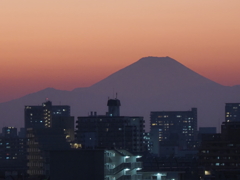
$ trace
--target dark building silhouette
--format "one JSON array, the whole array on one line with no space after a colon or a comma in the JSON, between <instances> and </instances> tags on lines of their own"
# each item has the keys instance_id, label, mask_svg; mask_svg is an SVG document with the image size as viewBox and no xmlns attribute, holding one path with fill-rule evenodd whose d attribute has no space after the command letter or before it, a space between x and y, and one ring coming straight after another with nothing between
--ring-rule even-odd
<instances>
[{"instance_id":1,"label":"dark building silhouette","mask_svg":"<svg viewBox=\"0 0 240 180\"><path fill-rule=\"evenodd\" d=\"M50 159L49 163L50 171L50 180L64 180L69 179L73 180L77 179L86 180L134 180L143 179L142 174L138 174L138 172L142 167L142 163L138 161L141 156L135 155L125 150L110 149L92 149L88 150L78 149L71 149L73 150L50 151Z\"/></svg>"},{"instance_id":2,"label":"dark building silhouette","mask_svg":"<svg viewBox=\"0 0 240 180\"><path fill-rule=\"evenodd\" d=\"M150 156L144 156L141 160L143 164L143 168L139 173L143 174L142 179L145 180L175 180L196 180L200 179L198 173L199 171L197 159L197 155L191 155L183 157L172 157L174 156L168 157L159 157L148 155Z\"/></svg>"},{"instance_id":3,"label":"dark building silhouette","mask_svg":"<svg viewBox=\"0 0 240 180\"><path fill-rule=\"evenodd\" d=\"M120 100L116 99L109 99L107 104L108 106L108 110L107 115L97 115L97 113L93 113L89 116L83 117L78 117L77 123L77 127L76 136L78 142L82 148L112 148L114 147L127 150L131 152L140 152L144 151L143 137L144 129L144 122L143 117L133 116L120 116Z\"/></svg>"},{"instance_id":4,"label":"dark building silhouette","mask_svg":"<svg viewBox=\"0 0 240 180\"><path fill-rule=\"evenodd\" d=\"M53 180L66 180L70 179L75 180L73 179L94 180L104 180L104 163L104 150L66 150L58 151L50 151L49 157L50 157L49 165L50 169L50 179Z\"/></svg>"},{"instance_id":5,"label":"dark building silhouette","mask_svg":"<svg viewBox=\"0 0 240 180\"><path fill-rule=\"evenodd\" d=\"M68 134L67 139L71 141L75 140L74 139L74 117L70 115L70 106L66 105L52 105L52 101L46 101L40 106L25 106L25 129L30 128L35 128L33 129L40 128L40 129L47 128L59 128L64 130L66 135L67 134Z\"/></svg>"},{"instance_id":6,"label":"dark building silhouette","mask_svg":"<svg viewBox=\"0 0 240 180\"><path fill-rule=\"evenodd\" d=\"M240 132L240 122L234 121L236 122L223 122L221 128L221 134L205 134L205 137L203 136L200 148L199 149L199 166L203 167L204 171L202 173L202 178L204 175L206 179L213 178L211 179L221 180L240 179L240 170L239 172L240 164L240 138L239 140Z\"/></svg>"},{"instance_id":7,"label":"dark building silhouette","mask_svg":"<svg viewBox=\"0 0 240 180\"><path fill-rule=\"evenodd\" d=\"M40 106L25 106L25 128L45 128L52 127L54 119L55 120L65 117L70 117L70 106L64 105L55 105L53 106L51 101L46 101Z\"/></svg>"},{"instance_id":8,"label":"dark building silhouette","mask_svg":"<svg viewBox=\"0 0 240 180\"><path fill-rule=\"evenodd\" d=\"M26 136L26 128L20 128L20 131L18 132L18 136L22 138L25 138Z\"/></svg>"},{"instance_id":9,"label":"dark building silhouette","mask_svg":"<svg viewBox=\"0 0 240 180\"><path fill-rule=\"evenodd\" d=\"M151 124L151 132L150 130L151 137L153 144L152 152L159 155L162 153L160 152L159 151L159 146L166 146L174 148L177 147L183 149L187 149L185 148L191 149L195 147L195 143L197 139L197 108L192 108L191 111L159 111L151 112L150 118Z\"/></svg>"},{"instance_id":10,"label":"dark building silhouette","mask_svg":"<svg viewBox=\"0 0 240 180\"><path fill-rule=\"evenodd\" d=\"M2 136L5 137L17 137L17 128L13 127L3 127L2 130Z\"/></svg>"},{"instance_id":11,"label":"dark building silhouette","mask_svg":"<svg viewBox=\"0 0 240 180\"><path fill-rule=\"evenodd\" d=\"M49 151L56 150L68 150L71 148L70 144L66 139L66 135L63 129L57 128L41 128L43 129L37 128L28 128L27 133L28 143L27 141L28 149L28 153L27 157L28 161L28 169L27 173L32 177L44 177L49 176L50 170L48 166L47 166L49 159Z\"/></svg>"},{"instance_id":12,"label":"dark building silhouette","mask_svg":"<svg viewBox=\"0 0 240 180\"><path fill-rule=\"evenodd\" d=\"M49 151L54 150L66 150L71 148L71 144L74 139L74 117L70 116L70 106L63 105L59 106L53 106L51 101L47 101L41 105L43 106L25 106L25 124L28 149L27 147L28 155L27 154L28 163L28 169L27 173L33 178L42 177L40 178L49 176L49 169L47 165L49 158Z\"/></svg>"},{"instance_id":13,"label":"dark building silhouette","mask_svg":"<svg viewBox=\"0 0 240 180\"><path fill-rule=\"evenodd\" d=\"M199 127L199 134L216 134L217 132L216 127Z\"/></svg>"},{"instance_id":14,"label":"dark building silhouette","mask_svg":"<svg viewBox=\"0 0 240 180\"><path fill-rule=\"evenodd\" d=\"M228 122L236 121L240 121L240 103L226 103L225 106L225 121Z\"/></svg>"},{"instance_id":15,"label":"dark building silhouette","mask_svg":"<svg viewBox=\"0 0 240 180\"><path fill-rule=\"evenodd\" d=\"M108 108L108 115L111 116L120 116L120 107L121 105L120 100L116 99L109 99L107 104Z\"/></svg>"},{"instance_id":16,"label":"dark building silhouette","mask_svg":"<svg viewBox=\"0 0 240 180\"><path fill-rule=\"evenodd\" d=\"M13 127L6 127L2 128L2 135L0 138L0 177L6 177L7 173L8 175L17 176L22 176L26 175L27 168L27 164L26 153L27 155L26 148L26 139L17 136L17 128Z\"/></svg>"},{"instance_id":17,"label":"dark building silhouette","mask_svg":"<svg viewBox=\"0 0 240 180\"><path fill-rule=\"evenodd\" d=\"M202 140L205 140L207 136L208 137L212 137L213 134L213 136L216 135L217 131L217 128L215 127L199 127L197 144L198 148L201 144Z\"/></svg>"}]
</instances>

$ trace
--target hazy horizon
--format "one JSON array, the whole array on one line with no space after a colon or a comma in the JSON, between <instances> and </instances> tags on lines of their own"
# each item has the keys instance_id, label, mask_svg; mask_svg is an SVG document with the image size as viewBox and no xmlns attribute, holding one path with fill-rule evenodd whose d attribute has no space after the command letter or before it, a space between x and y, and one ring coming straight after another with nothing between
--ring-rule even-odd
<instances>
[{"instance_id":1,"label":"hazy horizon","mask_svg":"<svg viewBox=\"0 0 240 180\"><path fill-rule=\"evenodd\" d=\"M0 33L0 53L1 71L0 102L7 101L49 87L65 90L71 90L75 88L89 86L117 71L135 62L139 59L146 56L171 57L198 73L220 84L230 86L240 84L239 70L240 66L240 56L239 52L240 42L240 26L236 18L240 16L240 1L236 0L230 1L199 1L183 0L179 2L173 1L139 1L135 0L129 1L96 0L90 1L73 0L49 1L37 0L33 1L0 1L1 26Z\"/></svg>"},{"instance_id":2,"label":"hazy horizon","mask_svg":"<svg viewBox=\"0 0 240 180\"><path fill-rule=\"evenodd\" d=\"M118 71L90 87L86 88L79 88L72 91L65 91L53 89L46 89L6 103L0 103L0 113L3 123L13 126L22 127L23 119L23 107L27 105L40 105L47 97L55 104L63 104L71 106L71 114L76 117L88 115L89 112L96 111L100 114L105 114L107 107L107 99L117 92L121 103L121 115L126 116L143 116L146 121L146 129L149 129L149 113L152 111L177 111L188 110L194 107L198 108L198 123L199 127L212 126L219 128L220 124L224 119L224 107L226 102L240 102L239 92L240 86L230 87L221 85L200 75L177 61L169 57L146 57Z\"/></svg>"},{"instance_id":3,"label":"hazy horizon","mask_svg":"<svg viewBox=\"0 0 240 180\"><path fill-rule=\"evenodd\" d=\"M60 88L51 86L40 88L42 89L37 89L33 91L28 90L24 93L15 95L11 97L11 93L9 97L3 97L2 98L0 93L0 99L1 100L1 98L3 99L0 103L1 103L17 99L29 94L39 92L37 91L41 91L48 88L54 88L52 89L62 90L71 91L78 88L82 88L89 87L101 81L115 73L127 67L127 66L122 68L115 70L117 71L107 75L98 81L94 82L91 84L84 86L78 86L71 88L73 89L65 88ZM201 74L197 72L196 73L204 77L221 85L226 86L231 86L240 85L240 84L230 85L225 85L215 81L209 78L204 76ZM141 59L137 60L137 61L130 64L128 66L133 64L146 57L142 57ZM155 56L147 56L150 57L157 57ZM174 60L178 62L178 61L174 59ZM185 65L181 63L181 64L185 66ZM190 69L190 68L186 66L186 67ZM191 70L195 72L195 71L191 69ZM167 55L166 57L168 57ZM14 88L13 90L15 90Z\"/></svg>"}]
</instances>

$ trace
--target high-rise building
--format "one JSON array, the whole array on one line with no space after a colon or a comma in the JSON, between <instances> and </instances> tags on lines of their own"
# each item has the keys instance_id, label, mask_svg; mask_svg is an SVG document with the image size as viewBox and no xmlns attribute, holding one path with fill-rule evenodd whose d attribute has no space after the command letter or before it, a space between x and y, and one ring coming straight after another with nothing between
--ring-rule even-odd
<instances>
[{"instance_id":1,"label":"high-rise building","mask_svg":"<svg viewBox=\"0 0 240 180\"><path fill-rule=\"evenodd\" d=\"M107 104L108 106L108 112L104 115L97 115L97 113L93 113L89 116L82 117L78 117L77 123L77 127L76 136L78 142L82 148L111 148L115 147L115 148L128 150L132 152L140 152L144 151L143 137L144 129L144 122L143 117L133 116L120 116L120 112L119 108L120 104L120 100L116 99L109 99Z\"/></svg>"},{"instance_id":2,"label":"high-rise building","mask_svg":"<svg viewBox=\"0 0 240 180\"><path fill-rule=\"evenodd\" d=\"M56 150L67 150L71 149L70 143L68 141L67 143L66 135L63 129L59 128L41 128L43 129L37 128L28 128L27 130L27 134L28 142L27 140L28 149L27 147L28 153L27 157L28 163L28 169L27 173L33 178L40 177L44 177L49 176L49 171L50 171L47 165L49 157L49 151Z\"/></svg>"},{"instance_id":3,"label":"high-rise building","mask_svg":"<svg viewBox=\"0 0 240 180\"><path fill-rule=\"evenodd\" d=\"M0 176L2 176L2 174L16 176L22 176L26 175L27 168L27 164L26 153L27 153L26 148L26 139L17 136L17 128L13 127L5 127L3 128L2 129L2 135L0 138Z\"/></svg>"},{"instance_id":4,"label":"high-rise building","mask_svg":"<svg viewBox=\"0 0 240 180\"><path fill-rule=\"evenodd\" d=\"M49 151L54 150L66 150L71 148L71 143L74 139L74 117L70 116L70 106L63 105L57 106L53 106L51 101L47 101L40 106L25 106L25 124L28 149L27 147L28 155L27 154L28 163L28 173L32 178L37 177L45 177L49 175L49 170L46 164L48 160L49 156Z\"/></svg>"},{"instance_id":5,"label":"high-rise building","mask_svg":"<svg viewBox=\"0 0 240 180\"><path fill-rule=\"evenodd\" d=\"M68 140L73 141L74 139L74 117L70 115L70 106L66 105L52 105L52 101L46 101L40 106L25 106L25 129L30 128L35 128L33 129L40 128L59 128L65 131L65 134L68 134L67 137Z\"/></svg>"},{"instance_id":6,"label":"high-rise building","mask_svg":"<svg viewBox=\"0 0 240 180\"><path fill-rule=\"evenodd\" d=\"M52 126L54 122L52 121L56 120L56 121L60 118L66 117L70 117L70 106L64 105L55 105L53 106L51 101L46 101L40 106L25 106L25 128L45 128L52 127Z\"/></svg>"},{"instance_id":7,"label":"high-rise building","mask_svg":"<svg viewBox=\"0 0 240 180\"><path fill-rule=\"evenodd\" d=\"M225 106L225 121L227 122L240 121L240 103L226 103Z\"/></svg>"},{"instance_id":8,"label":"high-rise building","mask_svg":"<svg viewBox=\"0 0 240 180\"><path fill-rule=\"evenodd\" d=\"M151 133L150 131L152 141L153 143L153 153L158 154L159 154L159 145L163 146L186 148L192 148L193 144L193 143L197 138L197 108L192 108L191 111L159 111L151 112L150 118L151 124Z\"/></svg>"}]
</instances>

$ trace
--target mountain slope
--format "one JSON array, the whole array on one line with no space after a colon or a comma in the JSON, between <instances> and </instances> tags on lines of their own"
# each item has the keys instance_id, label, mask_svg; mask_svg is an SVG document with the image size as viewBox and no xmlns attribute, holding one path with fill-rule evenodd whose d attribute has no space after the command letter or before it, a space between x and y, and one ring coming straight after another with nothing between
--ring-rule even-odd
<instances>
[{"instance_id":1,"label":"mountain slope","mask_svg":"<svg viewBox=\"0 0 240 180\"><path fill-rule=\"evenodd\" d=\"M161 58L155 57L147 57L141 59L135 63L113 74L101 81L97 83L90 87L90 89L96 89L103 92L110 89L120 93L126 91L137 91L143 95L147 92L150 93L159 93L158 90L169 91L169 90L175 92L176 87L179 90L183 90L202 88L221 88L222 86L194 72L183 65L172 59L168 57Z\"/></svg>"},{"instance_id":2,"label":"mountain slope","mask_svg":"<svg viewBox=\"0 0 240 180\"><path fill-rule=\"evenodd\" d=\"M115 97L115 93L118 93L118 97L121 101L121 115L133 115L144 116L148 128L150 111L186 110L190 110L192 106L198 108L198 122L199 126L219 126L224 119L224 103L229 102L240 102L240 95L239 86L231 87L223 86L212 81L196 73L173 59L166 57L146 57L120 70L97 83L87 88L78 88L72 91L63 91L50 88L34 93L12 101L0 104L0 115L3 126L23 126L23 113L24 105L34 105L41 104L48 97L55 104L63 104L70 105L72 110L72 115L76 116L85 116L91 111L98 111L98 114L105 114L107 107L106 105L108 97Z\"/></svg>"}]
</instances>

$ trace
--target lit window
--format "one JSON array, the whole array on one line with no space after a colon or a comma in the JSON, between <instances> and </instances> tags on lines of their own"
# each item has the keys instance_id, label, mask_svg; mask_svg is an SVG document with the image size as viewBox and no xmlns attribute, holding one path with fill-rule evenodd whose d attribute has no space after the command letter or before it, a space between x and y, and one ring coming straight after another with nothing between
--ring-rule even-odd
<instances>
[{"instance_id":1,"label":"lit window","mask_svg":"<svg viewBox=\"0 0 240 180\"><path fill-rule=\"evenodd\" d=\"M205 171L205 175L211 175L211 172L209 171Z\"/></svg>"}]
</instances>

